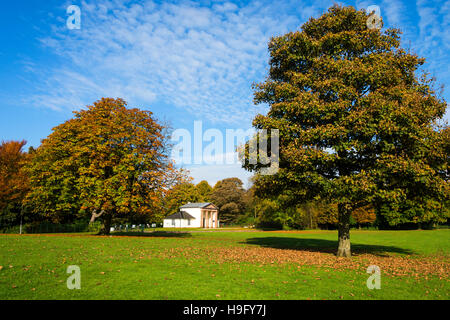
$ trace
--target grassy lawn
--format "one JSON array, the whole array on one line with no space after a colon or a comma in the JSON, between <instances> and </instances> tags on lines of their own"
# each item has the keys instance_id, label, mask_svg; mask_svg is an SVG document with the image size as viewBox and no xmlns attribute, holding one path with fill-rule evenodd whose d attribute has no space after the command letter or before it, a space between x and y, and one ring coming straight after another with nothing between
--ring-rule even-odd
<instances>
[{"instance_id":1,"label":"grassy lawn","mask_svg":"<svg viewBox=\"0 0 450 320\"><path fill-rule=\"evenodd\" d=\"M252 299L450 299L450 230L410 231L352 231L353 258L349 259L334 257L337 244L337 231L268 232L243 230L206 232L194 230L190 232L170 232L159 230L153 233L118 233L105 237L84 234L10 235L0 235L0 299ZM66 272L68 265L78 265L81 270L81 290L68 290L65 282L69 276ZM370 275L365 271L371 263L381 268L381 290L369 290L365 284Z\"/></svg>"}]
</instances>

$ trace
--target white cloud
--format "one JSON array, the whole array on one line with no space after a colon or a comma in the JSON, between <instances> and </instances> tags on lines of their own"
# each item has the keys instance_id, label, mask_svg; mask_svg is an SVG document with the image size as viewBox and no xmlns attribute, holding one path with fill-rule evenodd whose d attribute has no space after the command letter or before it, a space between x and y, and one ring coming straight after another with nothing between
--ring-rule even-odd
<instances>
[{"instance_id":1,"label":"white cloud","mask_svg":"<svg viewBox=\"0 0 450 320\"><path fill-rule=\"evenodd\" d=\"M408 9L404 6L402 2L397 0L384 0L382 3L381 8L382 12L382 16L386 17L386 19L390 26L395 27L401 27L404 20L408 15L404 15Z\"/></svg>"},{"instance_id":2,"label":"white cloud","mask_svg":"<svg viewBox=\"0 0 450 320\"><path fill-rule=\"evenodd\" d=\"M38 70L44 80L35 87L37 92L28 98L32 104L56 109L79 108L103 96L122 97L130 103L139 104L163 103L167 105L186 110L192 114L201 114L203 119L223 123L238 123L251 120L257 111L264 110L261 106L253 106L251 83L264 80L267 72L267 43L270 37L298 28L301 24L298 17L292 10L282 10L279 4L252 2L241 6L228 2L215 4L211 7L203 7L193 2L157 4L149 0L126 6L127 1L111 1L83 1L81 7L81 30L67 30L64 23L49 36L40 40L45 47L62 59L64 67ZM319 6L305 6L302 11L308 11L307 16L329 6L331 1L322 1Z\"/></svg>"},{"instance_id":3,"label":"white cloud","mask_svg":"<svg viewBox=\"0 0 450 320\"><path fill-rule=\"evenodd\" d=\"M430 72L431 76L436 76L437 84L448 83L450 80L450 68L448 68L450 47L450 37L449 33L450 25L450 0L430 3L422 0L417 0L417 13L419 16L418 28L419 32L418 36L414 39L413 46L414 50L421 56L425 57L427 61L424 70ZM450 118L449 108L444 118L448 121ZM449 90L447 85L445 94L449 102Z\"/></svg>"},{"instance_id":4,"label":"white cloud","mask_svg":"<svg viewBox=\"0 0 450 320\"><path fill-rule=\"evenodd\" d=\"M217 1L208 7L195 2L183 1L168 3L158 3L146 0L131 4L125 0L90 0L81 2L82 21L80 30L67 30L65 20L52 28L52 33L40 40L43 46L60 60L61 64L53 67L28 64L27 69L32 79L33 92L22 99L22 103L56 110L77 109L104 96L121 97L136 106L162 105L182 110L201 119L225 125L243 123L247 126L256 113L265 111L265 106L254 106L251 83L264 80L267 74L268 64L267 43L270 37L297 29L311 16L317 17L335 2L327 0L311 1L290 0L273 2L262 0L236 4L229 1ZM450 81L450 72L448 67L450 39L449 27L450 19L450 0L430 3L419 0L415 4L400 0L378 2L387 26L400 27L404 32L403 45L415 51L429 62L426 66L441 84ZM374 3L368 0L356 1L357 7L364 8Z\"/></svg>"}]
</instances>

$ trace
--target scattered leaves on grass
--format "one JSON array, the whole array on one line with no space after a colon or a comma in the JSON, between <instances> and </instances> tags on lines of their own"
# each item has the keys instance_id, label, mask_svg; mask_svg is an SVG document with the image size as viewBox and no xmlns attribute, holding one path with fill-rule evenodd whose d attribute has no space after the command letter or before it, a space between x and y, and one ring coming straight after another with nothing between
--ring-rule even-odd
<instances>
[{"instance_id":1,"label":"scattered leaves on grass","mask_svg":"<svg viewBox=\"0 0 450 320\"><path fill-rule=\"evenodd\" d=\"M436 276L442 279L448 279L450 274L450 256L446 255L435 255L419 256L415 255L409 256L380 256L375 254L363 253L347 258L336 257L332 252L323 252L303 250L251 247L240 247L219 247L197 248L192 247L174 248L163 250L158 253L159 258L170 259L181 257L188 259L194 259L205 258L215 263L242 262L247 262L254 263L261 267L265 265L292 263L298 264L297 268L299 272L302 265L308 265L324 267L325 269L341 271L351 269L365 273L368 265L375 265L379 266L383 274L389 276L412 276L416 278L423 278L427 279L430 275Z\"/></svg>"}]
</instances>

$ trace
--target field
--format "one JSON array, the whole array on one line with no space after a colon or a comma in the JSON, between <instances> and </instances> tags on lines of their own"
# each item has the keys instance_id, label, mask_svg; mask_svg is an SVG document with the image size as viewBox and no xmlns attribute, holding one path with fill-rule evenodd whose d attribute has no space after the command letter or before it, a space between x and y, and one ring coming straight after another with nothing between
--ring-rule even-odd
<instances>
[{"instance_id":1,"label":"field","mask_svg":"<svg viewBox=\"0 0 450 320\"><path fill-rule=\"evenodd\" d=\"M189 233L181 232L125 233L102 236L82 234L0 235L0 299L231 299L450 299L450 230L378 231L362 231L356 230L351 232L353 255L352 259L338 258L334 256L337 244L337 231L316 231L282 232L231 230L207 232L196 231ZM81 290L69 290L66 285L68 265L78 265L81 271ZM381 289L369 290L365 282L371 275L365 272L369 265L377 265L381 271Z\"/></svg>"}]
</instances>

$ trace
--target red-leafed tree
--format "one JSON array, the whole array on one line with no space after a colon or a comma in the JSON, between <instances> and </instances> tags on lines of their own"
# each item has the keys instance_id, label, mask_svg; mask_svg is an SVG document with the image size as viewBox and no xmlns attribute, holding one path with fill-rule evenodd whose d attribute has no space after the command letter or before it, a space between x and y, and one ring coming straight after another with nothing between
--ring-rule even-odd
<instances>
[{"instance_id":1,"label":"red-leafed tree","mask_svg":"<svg viewBox=\"0 0 450 320\"><path fill-rule=\"evenodd\" d=\"M3 141L0 146L0 230L17 224L20 222L20 215L22 212L22 201L28 191L28 177L24 170L24 165L28 162L29 158L28 154L22 150L26 143L26 141Z\"/></svg>"}]
</instances>

